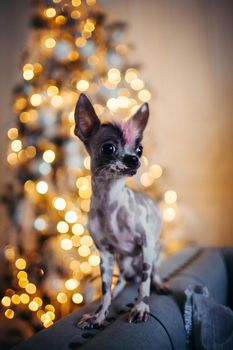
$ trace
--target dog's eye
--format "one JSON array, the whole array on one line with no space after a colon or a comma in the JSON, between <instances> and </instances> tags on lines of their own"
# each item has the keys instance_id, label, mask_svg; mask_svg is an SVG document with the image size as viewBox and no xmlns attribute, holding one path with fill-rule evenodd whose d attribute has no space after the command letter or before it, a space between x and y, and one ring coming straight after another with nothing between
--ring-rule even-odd
<instances>
[{"instance_id":1,"label":"dog's eye","mask_svg":"<svg viewBox=\"0 0 233 350\"><path fill-rule=\"evenodd\" d=\"M143 148L140 144L136 149L136 153L138 157L141 157L143 149Z\"/></svg>"},{"instance_id":2,"label":"dog's eye","mask_svg":"<svg viewBox=\"0 0 233 350\"><path fill-rule=\"evenodd\" d=\"M110 155L116 152L117 149L115 145L110 143L106 143L108 144L104 144L102 147L102 153L106 155Z\"/></svg>"}]
</instances>

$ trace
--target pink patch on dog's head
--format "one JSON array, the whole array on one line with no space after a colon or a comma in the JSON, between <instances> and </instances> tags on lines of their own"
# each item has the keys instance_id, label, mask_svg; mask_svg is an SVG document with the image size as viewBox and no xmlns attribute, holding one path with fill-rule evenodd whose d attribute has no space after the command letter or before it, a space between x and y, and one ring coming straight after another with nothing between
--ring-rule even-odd
<instances>
[{"instance_id":1,"label":"pink patch on dog's head","mask_svg":"<svg viewBox=\"0 0 233 350\"><path fill-rule=\"evenodd\" d=\"M122 122L117 123L117 125L121 130L122 131L124 140L126 144L130 144L134 142L134 141L138 135L138 131L137 130L131 121L130 119L129 121L125 122L122 121Z\"/></svg>"}]
</instances>

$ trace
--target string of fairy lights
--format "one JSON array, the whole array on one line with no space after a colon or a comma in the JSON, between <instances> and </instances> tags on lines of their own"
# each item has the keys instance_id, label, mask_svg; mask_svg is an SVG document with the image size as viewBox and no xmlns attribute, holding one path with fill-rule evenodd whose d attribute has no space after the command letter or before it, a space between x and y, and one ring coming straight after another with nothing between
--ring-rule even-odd
<instances>
[{"instance_id":1,"label":"string of fairy lights","mask_svg":"<svg viewBox=\"0 0 233 350\"><path fill-rule=\"evenodd\" d=\"M16 115L17 125L8 129L9 147L7 161L20 180L23 196L20 204L27 202L32 213L31 220L26 217L27 225L31 224L31 231L36 242L55 242L55 262L59 259L65 272L57 277L57 270L51 271L50 263L39 266L38 273L40 280L30 273L33 256L32 252L28 252L26 246L20 252L16 245L10 244L5 247L4 255L11 267L12 275L12 286L7 288L1 300L5 317L13 319L19 310L26 308L33 313L43 327L50 327L55 320L72 311L76 306L86 301L87 276L97 276L99 272L100 257L86 228L91 196L90 158L80 147L74 135L74 107L80 93L85 91L94 101L94 109L103 122L110 117L126 119L133 115L142 103L150 101L151 94L140 76L139 70L135 67L129 67L127 59L129 47L122 42L122 22L111 26L104 23L103 12L95 0L75 0L69 1L57 0L45 1L41 0L33 13L33 33L22 68L22 86L14 94L13 110ZM142 156L142 170L134 180L133 186L154 193L158 179L164 174L160 164L151 164L147 156ZM169 190L164 193L161 203L164 222L168 224L175 220L177 209L177 193L173 190ZM24 227L25 218L22 213L17 223L20 228ZM45 243L41 243L40 250L42 260ZM49 291L45 287L46 277L49 284ZM151 150L147 147L148 155Z\"/></svg>"}]
</instances>

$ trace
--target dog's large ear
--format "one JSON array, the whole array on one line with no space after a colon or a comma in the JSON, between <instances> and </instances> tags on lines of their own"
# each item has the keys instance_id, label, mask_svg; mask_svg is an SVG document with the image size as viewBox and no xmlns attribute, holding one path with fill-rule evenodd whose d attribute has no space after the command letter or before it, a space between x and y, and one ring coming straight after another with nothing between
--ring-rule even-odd
<instances>
[{"instance_id":1,"label":"dog's large ear","mask_svg":"<svg viewBox=\"0 0 233 350\"><path fill-rule=\"evenodd\" d=\"M91 103L85 94L80 94L75 110L75 127L74 132L76 136L77 136L87 145L88 141L94 134L98 129L100 126L100 122L97 116Z\"/></svg>"},{"instance_id":2,"label":"dog's large ear","mask_svg":"<svg viewBox=\"0 0 233 350\"><path fill-rule=\"evenodd\" d=\"M149 116L149 108L148 103L144 103L137 111L130 120L131 120L138 131L142 136L142 134L147 124Z\"/></svg>"}]
</instances>

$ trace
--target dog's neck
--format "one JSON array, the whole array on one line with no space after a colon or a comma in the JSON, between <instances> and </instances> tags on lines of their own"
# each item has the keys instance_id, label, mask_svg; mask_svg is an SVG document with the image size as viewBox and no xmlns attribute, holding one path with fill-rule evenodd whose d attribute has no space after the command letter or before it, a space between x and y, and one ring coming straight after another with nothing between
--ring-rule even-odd
<instances>
[{"instance_id":1,"label":"dog's neck","mask_svg":"<svg viewBox=\"0 0 233 350\"><path fill-rule=\"evenodd\" d=\"M124 195L126 189L125 182L125 177L121 178L111 178L106 179L105 177L97 176L92 176L92 194L93 192L92 199L92 204L96 204L101 203L101 205L106 204L120 198Z\"/></svg>"}]
</instances>

